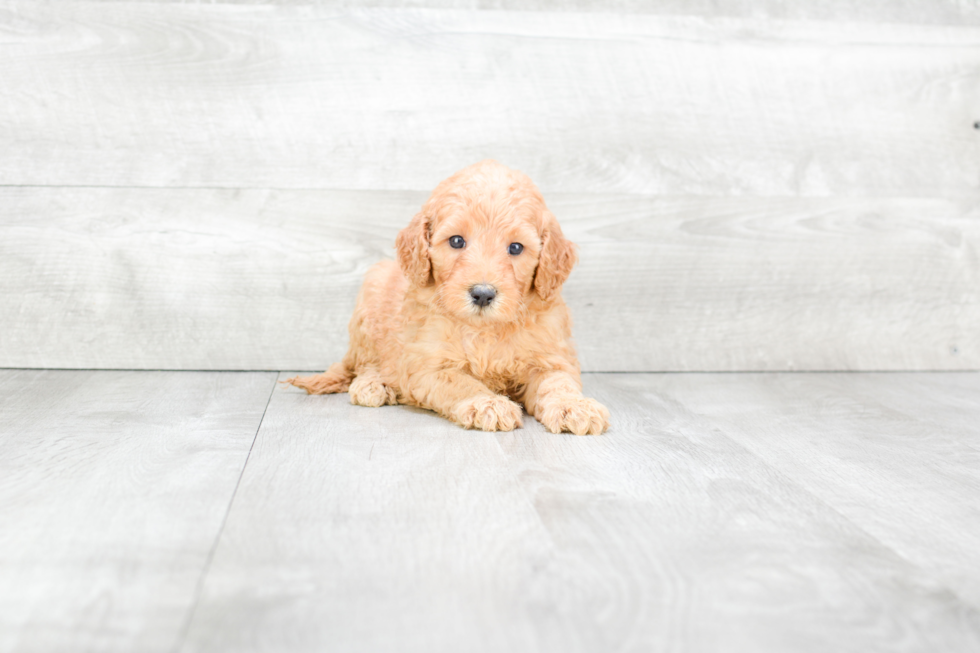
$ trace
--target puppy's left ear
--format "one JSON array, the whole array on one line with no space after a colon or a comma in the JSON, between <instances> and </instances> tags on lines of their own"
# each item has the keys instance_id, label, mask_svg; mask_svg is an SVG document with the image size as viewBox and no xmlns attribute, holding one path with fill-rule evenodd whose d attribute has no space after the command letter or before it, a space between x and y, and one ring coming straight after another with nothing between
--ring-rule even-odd
<instances>
[{"instance_id":1,"label":"puppy's left ear","mask_svg":"<svg viewBox=\"0 0 980 653\"><path fill-rule=\"evenodd\" d=\"M546 301L552 299L558 292L570 273L577 260L576 245L565 238L557 221L553 214L546 210L542 214L543 224L542 247L534 280L534 287L540 297Z\"/></svg>"},{"instance_id":2,"label":"puppy's left ear","mask_svg":"<svg viewBox=\"0 0 980 653\"><path fill-rule=\"evenodd\" d=\"M396 241L396 253L399 264L403 273L412 284L421 287L427 286L432 283L431 262L429 255L429 220L424 212L419 212L412 220L399 234Z\"/></svg>"}]
</instances>

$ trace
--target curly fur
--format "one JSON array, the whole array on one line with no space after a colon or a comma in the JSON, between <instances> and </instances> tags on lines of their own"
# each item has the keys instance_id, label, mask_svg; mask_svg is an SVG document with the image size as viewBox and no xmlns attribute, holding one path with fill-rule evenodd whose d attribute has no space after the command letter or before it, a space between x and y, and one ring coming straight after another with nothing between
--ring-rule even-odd
<instances>
[{"instance_id":1,"label":"curly fur","mask_svg":"<svg viewBox=\"0 0 980 653\"><path fill-rule=\"evenodd\" d=\"M523 407L551 431L598 435L608 428L608 411L599 403L582 395L579 364L571 340L571 319L559 292L577 260L576 247L563 236L560 226L529 177L492 161L486 161L467 167L441 183L396 240L397 261L383 261L368 271L349 326L350 346L345 358L317 376L291 378L288 382L314 395L349 391L351 403L370 407L401 403L431 409L466 428L509 431L522 425ZM468 293L475 284L491 284L498 293L489 307L476 307ZM456 250L448 244L453 235L463 235L467 246ZM520 256L508 254L508 246L517 241L525 246Z\"/></svg>"}]
</instances>

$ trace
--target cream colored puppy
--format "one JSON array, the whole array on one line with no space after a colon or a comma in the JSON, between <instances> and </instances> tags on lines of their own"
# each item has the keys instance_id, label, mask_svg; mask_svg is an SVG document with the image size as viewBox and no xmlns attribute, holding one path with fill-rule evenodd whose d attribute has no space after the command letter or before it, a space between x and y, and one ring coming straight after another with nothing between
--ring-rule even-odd
<instances>
[{"instance_id":1,"label":"cream colored puppy","mask_svg":"<svg viewBox=\"0 0 980 653\"><path fill-rule=\"evenodd\" d=\"M367 274L349 326L350 346L344 359L322 374L288 381L314 395L349 391L351 403L367 406L404 403L432 410L464 427L489 431L510 430L522 425L523 406L552 433L599 434L608 429L608 409L582 394L579 364L571 340L571 320L559 292L577 259L574 245L564 238L558 223L530 178L491 160L472 165L442 182L397 239L397 260L378 263Z\"/></svg>"}]
</instances>

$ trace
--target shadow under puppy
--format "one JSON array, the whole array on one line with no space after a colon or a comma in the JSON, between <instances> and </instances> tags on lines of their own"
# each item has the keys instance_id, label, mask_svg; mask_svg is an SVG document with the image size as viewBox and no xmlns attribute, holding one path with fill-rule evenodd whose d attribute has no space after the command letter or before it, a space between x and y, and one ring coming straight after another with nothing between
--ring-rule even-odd
<instances>
[{"instance_id":1,"label":"shadow under puppy","mask_svg":"<svg viewBox=\"0 0 980 653\"><path fill-rule=\"evenodd\" d=\"M571 340L571 319L559 292L577 259L574 244L566 239L535 185L526 175L489 160L463 169L441 183L396 241L397 261L382 261L368 271L349 325L350 347L343 360L317 376L291 378L288 382L313 394L349 392L351 403L366 406L404 403L432 410L466 428L507 431L522 425L521 405L550 431L597 435L608 429L608 409L581 393L580 368Z\"/></svg>"}]
</instances>

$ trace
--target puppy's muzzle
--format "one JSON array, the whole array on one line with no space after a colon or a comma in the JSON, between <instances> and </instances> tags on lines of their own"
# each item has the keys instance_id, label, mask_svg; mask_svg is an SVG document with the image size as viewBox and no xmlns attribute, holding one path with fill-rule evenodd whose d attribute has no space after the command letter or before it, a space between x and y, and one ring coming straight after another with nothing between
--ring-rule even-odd
<instances>
[{"instance_id":1,"label":"puppy's muzzle","mask_svg":"<svg viewBox=\"0 0 980 653\"><path fill-rule=\"evenodd\" d=\"M496 289L492 286L484 284L478 284L480 285L475 285L470 288L470 294L473 304L481 308L489 305L494 299L496 295Z\"/></svg>"}]
</instances>

